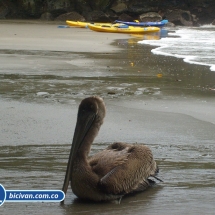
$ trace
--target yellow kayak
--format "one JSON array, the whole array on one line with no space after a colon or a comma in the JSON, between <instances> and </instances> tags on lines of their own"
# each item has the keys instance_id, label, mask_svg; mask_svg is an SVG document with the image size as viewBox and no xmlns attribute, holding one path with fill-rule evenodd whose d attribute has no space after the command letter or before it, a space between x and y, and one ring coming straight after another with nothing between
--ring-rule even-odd
<instances>
[{"instance_id":1,"label":"yellow kayak","mask_svg":"<svg viewBox=\"0 0 215 215\"><path fill-rule=\"evenodd\" d=\"M88 23L87 22L75 21L66 20L66 24L69 26L74 27L79 27L83 28L87 27Z\"/></svg>"},{"instance_id":2,"label":"yellow kayak","mask_svg":"<svg viewBox=\"0 0 215 215\"><path fill-rule=\"evenodd\" d=\"M110 25L112 24L110 23L96 23L88 22L74 21L66 20L66 24L71 27L75 27L86 28L89 24L100 25L107 25L105 24ZM119 25L118 23L117 25Z\"/></svg>"},{"instance_id":3,"label":"yellow kayak","mask_svg":"<svg viewBox=\"0 0 215 215\"><path fill-rule=\"evenodd\" d=\"M160 28L156 27L136 27L124 25L117 25L119 26L113 25L100 25L88 24L88 28L89 28L94 31L102 32L119 33L139 33L137 34L144 33L151 33L160 31Z\"/></svg>"}]
</instances>

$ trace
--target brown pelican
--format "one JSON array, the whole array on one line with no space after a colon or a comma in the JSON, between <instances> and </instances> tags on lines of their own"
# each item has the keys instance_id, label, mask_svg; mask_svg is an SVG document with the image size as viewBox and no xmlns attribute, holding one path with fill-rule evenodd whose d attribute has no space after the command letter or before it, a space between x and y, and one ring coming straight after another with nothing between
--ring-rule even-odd
<instances>
[{"instance_id":1,"label":"brown pelican","mask_svg":"<svg viewBox=\"0 0 215 215\"><path fill-rule=\"evenodd\" d=\"M144 190L148 187L155 183L155 182L148 178L151 176L155 178L158 171L158 168L152 154L151 150L146 145L130 144L120 142L116 142L110 145L104 150L90 157L88 157L92 143L97 135L105 117L105 105L103 99L97 96L95 96L83 99L79 107L77 119L71 150L69 158L64 182L62 190L66 194L70 180L73 192L76 196L82 199L86 199L96 201L107 201L121 199L124 195L135 192Z\"/></svg>"}]
</instances>

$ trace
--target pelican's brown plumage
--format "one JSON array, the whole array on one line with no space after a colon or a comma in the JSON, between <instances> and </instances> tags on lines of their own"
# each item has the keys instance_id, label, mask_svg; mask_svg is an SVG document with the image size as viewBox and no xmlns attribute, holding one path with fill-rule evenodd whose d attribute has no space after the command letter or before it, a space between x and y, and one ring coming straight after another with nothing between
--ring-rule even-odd
<instances>
[{"instance_id":1,"label":"pelican's brown plumage","mask_svg":"<svg viewBox=\"0 0 215 215\"><path fill-rule=\"evenodd\" d=\"M93 96L85 99L80 103L73 140L63 187L62 190L66 194L68 187L69 181L71 181L71 187L75 195L80 198L96 201L106 201L120 199L123 195L138 191L143 191L152 184L152 180L149 179L150 176L155 177L158 171L158 168L153 158L152 152L147 146L138 144L129 144L118 142L112 144L102 151L90 157L88 157L92 143L97 135L105 117L105 105L103 99L97 96Z\"/></svg>"}]
</instances>

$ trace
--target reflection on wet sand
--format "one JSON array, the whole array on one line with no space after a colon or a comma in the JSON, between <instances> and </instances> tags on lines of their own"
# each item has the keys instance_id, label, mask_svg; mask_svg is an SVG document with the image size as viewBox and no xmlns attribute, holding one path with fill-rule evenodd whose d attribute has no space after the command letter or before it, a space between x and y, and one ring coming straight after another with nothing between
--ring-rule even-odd
<instances>
[{"instance_id":1,"label":"reflection on wet sand","mask_svg":"<svg viewBox=\"0 0 215 215\"><path fill-rule=\"evenodd\" d=\"M0 74L0 87L1 97L6 98L16 99L24 101L47 102L60 102L65 103L71 99L82 98L91 95L99 94L103 97L130 97L142 100L147 95L153 97L179 95L214 96L214 91L210 90L213 86L214 73L208 72L207 68L199 66L185 64L181 65L180 60L154 56L154 58L149 57L147 48L135 43L130 44L123 41L119 41L119 45L127 49L123 54L113 56L109 54L98 55L94 54L87 55L87 59L82 54L64 53L47 52L47 56L41 56L41 51L36 52L32 55L23 51L21 55L17 54L2 55L1 60L2 68L8 68ZM8 65L6 63L8 57L12 58L14 64ZM173 67L168 67L170 62L177 65ZM19 64L18 68L15 64Z\"/></svg>"},{"instance_id":2,"label":"reflection on wet sand","mask_svg":"<svg viewBox=\"0 0 215 215\"><path fill-rule=\"evenodd\" d=\"M141 193L123 198L120 205L112 203L103 203L99 204L78 200L71 190L68 190L68 195L65 201L65 206L60 207L57 203L49 203L39 204L44 214L54 213L61 214L79 213L92 214L120 214L124 213L128 214L132 213L141 214L144 212L153 214L166 211L166 214L180 214L182 204L186 209L190 204L193 208L189 210L193 213L199 209L198 201L201 200L201 204L209 210L213 208L213 200L210 196L215 190L214 176L215 172L215 153L211 150L212 144L207 146L198 146L156 145L149 145L154 149L154 153L161 170L161 176L164 182L151 189ZM68 156L70 145L43 145L33 146L5 146L0 147L0 153L1 173L6 189L39 189L58 189L62 186L62 182L64 175L65 166ZM5 203L3 210L4 214L11 214L18 206L25 207L25 211L31 211L34 207L35 203L22 203L20 206L15 203ZM100 150L96 145L91 153L95 153ZM109 143L101 144L98 147L107 147ZM172 207L171 212L164 207ZM40 214L35 211L31 214Z\"/></svg>"}]
</instances>

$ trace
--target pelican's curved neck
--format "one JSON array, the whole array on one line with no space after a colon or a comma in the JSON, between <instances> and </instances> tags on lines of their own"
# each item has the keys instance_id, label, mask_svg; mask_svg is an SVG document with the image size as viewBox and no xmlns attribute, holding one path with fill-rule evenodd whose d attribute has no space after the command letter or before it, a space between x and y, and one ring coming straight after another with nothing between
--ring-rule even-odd
<instances>
[{"instance_id":1,"label":"pelican's curved neck","mask_svg":"<svg viewBox=\"0 0 215 215\"><path fill-rule=\"evenodd\" d=\"M101 123L95 122L94 122L84 138L80 147L77 152L76 158L79 160L87 160L89 154L91 149L92 144L94 140L98 133L101 126Z\"/></svg>"}]
</instances>

